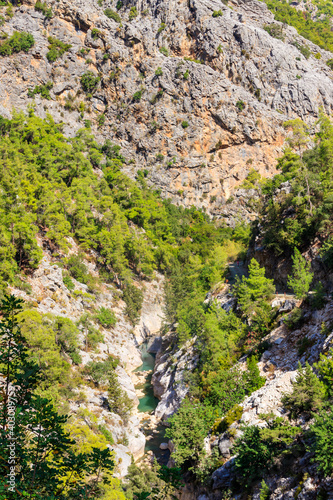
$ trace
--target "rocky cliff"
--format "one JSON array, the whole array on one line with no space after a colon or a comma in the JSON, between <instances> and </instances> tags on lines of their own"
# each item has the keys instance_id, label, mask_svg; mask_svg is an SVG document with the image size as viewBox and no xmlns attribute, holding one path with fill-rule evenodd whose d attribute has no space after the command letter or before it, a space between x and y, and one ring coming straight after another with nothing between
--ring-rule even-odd
<instances>
[{"instance_id":1,"label":"rocky cliff","mask_svg":"<svg viewBox=\"0 0 333 500\"><path fill-rule=\"evenodd\" d=\"M116 476L123 478L126 474L133 457L136 461L143 456L146 442L145 436L141 431L144 414L137 411L139 401L135 387L137 380L132 371L141 365L142 361L138 346L149 336L150 330L159 330L161 325L163 294L163 277L159 274L153 281L138 285L145 293L139 323L133 328L125 313L125 304L121 297L121 292L113 285L102 283L98 293L88 293L88 287L73 278L74 289L68 289L64 282L64 273L59 259L52 257L51 253L44 249L44 255L40 264L33 274L26 279L27 292L14 288L10 289L13 294L24 299L30 307L42 314L67 318L77 325L84 314L88 314L94 323L93 328L100 331L101 337L96 347L92 349L86 345L84 328L81 324L81 333L79 337L79 353L81 360L78 366L72 364L72 370L76 373L82 373L89 362L104 360L110 355L120 361L115 371L120 386L132 402L134 408L127 422L110 410L107 403L108 397L107 390L91 383L86 379L76 388L77 398L68 398L69 407L67 411L71 414L71 421L79 422L81 413L86 411L88 416L80 425L94 429L91 419L97 418L96 424L110 432L114 442L111 446L115 453L116 465ZM101 307L110 308L114 311L117 321L113 327L101 327L94 318L94 314ZM98 277L96 262L96 256L93 251L84 262L92 276ZM68 242L71 246L71 255L77 255L78 247L71 238ZM41 247L44 241L40 239Z\"/></svg>"},{"instance_id":2,"label":"rocky cliff","mask_svg":"<svg viewBox=\"0 0 333 500\"><path fill-rule=\"evenodd\" d=\"M264 177L275 172L276 159L281 153L286 133L281 124L288 118L300 117L311 125L315 121L320 107L330 114L333 104L332 72L325 63L332 55L298 36L295 29L276 22L264 3L254 0L241 0L222 3L216 0L167 2L141 0L119 4L118 12L111 1L83 0L48 1L52 16L34 8L35 0L24 0L7 16L5 7L0 8L4 21L2 28L3 38L15 31L25 31L33 35L36 44L26 53L22 52L0 58L0 115L9 116L13 111L33 106L40 117L50 113L56 121L63 121L65 134L72 135L82 126L91 126L97 138L110 139L121 146L127 161L127 173L133 177L138 169L146 169L149 183L160 189L163 195L178 203L205 207L214 215L221 215L221 209L234 190L254 166ZM263 28L270 24L280 25L283 40L271 36ZM82 84L82 78L88 71L97 79L92 86ZM306 45L311 51L307 60L298 48ZM49 90L45 93L40 88L48 84Z\"/></svg>"}]
</instances>

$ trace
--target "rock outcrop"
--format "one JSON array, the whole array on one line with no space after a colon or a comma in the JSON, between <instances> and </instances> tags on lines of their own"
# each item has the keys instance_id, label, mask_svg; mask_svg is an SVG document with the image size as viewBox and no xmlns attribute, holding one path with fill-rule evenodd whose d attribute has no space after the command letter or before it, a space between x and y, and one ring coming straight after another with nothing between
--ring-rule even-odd
<instances>
[{"instance_id":1,"label":"rock outcrop","mask_svg":"<svg viewBox=\"0 0 333 500\"><path fill-rule=\"evenodd\" d=\"M121 23L107 17L103 11L113 6L107 0L101 5L95 0L49 0L54 17L46 19L43 13L35 10L33 0L25 0L14 9L13 18L7 17L2 30L10 36L15 30L30 32L34 37L36 45L27 53L22 52L0 59L0 115L9 116L13 110L26 110L29 105L34 107L36 114L45 117L48 113L58 122L63 121L65 134L71 136L89 122L98 140L110 139L122 147L122 152L127 161L126 172L133 178L138 169L147 169L148 182L161 190L162 194L186 206L195 205L204 207L213 215L228 216L227 200L253 167L265 177L275 172L276 158L281 154L286 132L282 125L286 119L300 117L312 126L321 107L329 114L333 107L332 72L325 63L332 55L298 36L296 29L280 24L284 40L273 38L264 28L275 20L263 2L256 0L234 0L227 6L216 0L191 0L187 2L144 0L125 2L119 13ZM54 61L48 61L49 36L71 45L70 49ZM89 70L100 80L97 87L85 93L79 80ZM33 100L28 97L28 91L51 82L53 86L46 97L36 93ZM311 55L307 60L293 43L310 47ZM219 15L211 16L217 10Z\"/></svg>"}]
</instances>

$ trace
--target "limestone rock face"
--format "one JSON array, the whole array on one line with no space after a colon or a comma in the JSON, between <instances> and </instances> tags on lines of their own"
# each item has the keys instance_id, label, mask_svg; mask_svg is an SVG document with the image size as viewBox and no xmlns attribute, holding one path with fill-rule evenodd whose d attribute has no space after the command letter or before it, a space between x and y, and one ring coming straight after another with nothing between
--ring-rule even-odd
<instances>
[{"instance_id":1,"label":"limestone rock face","mask_svg":"<svg viewBox=\"0 0 333 500\"><path fill-rule=\"evenodd\" d=\"M157 419L165 420L175 412L179 407L182 401L188 393L188 386L185 380L186 372L192 372L199 362L199 357L194 346L195 342L195 338L187 342L181 349L172 351L166 347L170 341L171 335L163 337L163 342L161 347L157 354L155 367L152 379L152 383L154 388L154 395L160 399L154 413Z\"/></svg>"},{"instance_id":2,"label":"limestone rock face","mask_svg":"<svg viewBox=\"0 0 333 500\"><path fill-rule=\"evenodd\" d=\"M33 102L37 114L43 117L49 112L57 122L64 121L64 132L71 137L89 120L98 140L110 139L121 146L127 161L126 172L133 178L138 169L148 169L148 183L161 189L162 195L186 206L195 205L205 207L213 215L222 216L228 213L226 201L253 167L266 177L275 173L276 157L281 154L286 132L282 125L286 119L300 117L311 125L315 122L320 106L329 114L333 106L332 71L325 65L331 54L302 39L292 27L282 26L284 41L271 37L263 28L275 20L265 4L257 0L234 0L227 7L218 0L191 0L184 2L153 0L125 1L119 12L121 24L105 16L104 9L113 5L105 1L101 7L95 0L49 0L54 16L48 21L41 12L34 11L34 1L23 0L23 4L15 7L13 19L7 19L2 29L10 36L15 30L33 33L36 45L28 52L0 58L0 114L9 117L13 109L24 110ZM71 48L54 62L48 62L49 36L70 44ZM79 80L88 70L100 77L100 82L93 95L86 95ZM28 90L49 82L53 83L49 101L36 94L33 101L28 96ZM307 60L292 43L310 47L312 54ZM138 14L130 20L129 11L135 5ZM212 17L213 10L221 10L222 16ZM320 60L313 56L318 53L322 54Z\"/></svg>"}]
</instances>

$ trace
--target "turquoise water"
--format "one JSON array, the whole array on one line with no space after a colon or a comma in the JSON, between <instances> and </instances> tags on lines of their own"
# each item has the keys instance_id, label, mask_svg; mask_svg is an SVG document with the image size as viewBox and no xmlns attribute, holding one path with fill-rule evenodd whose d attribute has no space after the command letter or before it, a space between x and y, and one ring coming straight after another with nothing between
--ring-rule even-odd
<instances>
[{"instance_id":1,"label":"turquoise water","mask_svg":"<svg viewBox=\"0 0 333 500\"><path fill-rule=\"evenodd\" d=\"M142 357L142 365L134 371L152 371L148 376L144 385L139 387L144 392L144 396L139 399L138 411L143 412L153 412L157 406L159 400L154 396L152 382L151 384L152 375L155 363L155 356L147 351L147 342L141 345L140 349ZM160 450L159 445L165 441L164 435L165 431L165 427L163 425L159 425L153 432L147 429L146 438L147 438L146 442L145 451L153 451L159 463L166 464L170 455L169 450Z\"/></svg>"}]
</instances>

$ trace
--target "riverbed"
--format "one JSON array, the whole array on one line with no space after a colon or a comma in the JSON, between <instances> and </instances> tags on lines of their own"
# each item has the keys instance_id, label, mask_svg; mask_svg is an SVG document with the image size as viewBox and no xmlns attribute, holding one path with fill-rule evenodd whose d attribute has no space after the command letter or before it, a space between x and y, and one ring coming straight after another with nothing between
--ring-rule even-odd
<instances>
[{"instance_id":1,"label":"riverbed","mask_svg":"<svg viewBox=\"0 0 333 500\"><path fill-rule=\"evenodd\" d=\"M148 372L146 380L144 384L137 387L144 395L139 398L138 412L146 413L146 417L142 421L142 427L146 437L145 453L152 451L160 464L167 464L170 454L169 450L160 450L160 444L168 441L164 436L165 430L165 426L161 424L157 424L152 430L150 427L151 420L150 416L154 411L158 404L158 400L154 395L153 386L151 381L155 362L155 355L148 352L148 343L143 343L140 348L142 359L142 365L138 367L135 371L142 372Z\"/></svg>"}]
</instances>

